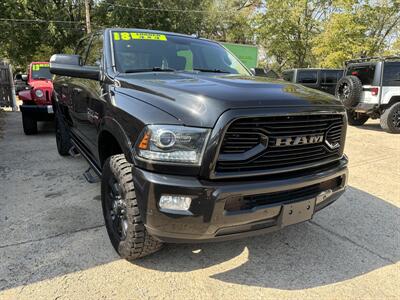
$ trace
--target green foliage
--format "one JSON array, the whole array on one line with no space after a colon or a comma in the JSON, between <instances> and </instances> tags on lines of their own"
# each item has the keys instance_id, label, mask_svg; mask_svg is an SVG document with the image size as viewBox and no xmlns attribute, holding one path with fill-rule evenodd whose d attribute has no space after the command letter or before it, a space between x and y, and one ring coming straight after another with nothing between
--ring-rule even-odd
<instances>
[{"instance_id":1,"label":"green foliage","mask_svg":"<svg viewBox=\"0 0 400 300\"><path fill-rule=\"evenodd\" d=\"M351 5L348 3L336 7L337 11L331 14L324 24L322 32L314 38L314 46L312 50L320 66L325 67L339 67L343 65L344 61L355 57L364 56L372 56L384 54L387 50L389 38L396 30L399 26L400 20L400 4L392 1L381 0L379 6L375 5L376 1L365 1Z\"/></svg>"},{"instance_id":2,"label":"green foliage","mask_svg":"<svg viewBox=\"0 0 400 300\"><path fill-rule=\"evenodd\" d=\"M364 33L367 27L364 24L357 22L357 16L351 13L334 13L325 24L324 29L320 34L315 37L312 51L316 58L319 62L319 66L324 67L338 67L342 66L344 61L366 54L368 52L369 42Z\"/></svg>"},{"instance_id":3,"label":"green foliage","mask_svg":"<svg viewBox=\"0 0 400 300\"><path fill-rule=\"evenodd\" d=\"M109 27L131 27L170 31L191 34L196 33L203 37L227 42L257 44L262 51L260 65L274 68L279 71L285 68L314 66L333 67L341 66L345 60L362 55L374 55L399 52L400 0L203 0L90 0L90 11L93 30ZM84 0L0 0L0 19L15 19L42 20L46 22L28 22L0 20L0 57L9 59L18 69L24 70L28 63L34 60L47 61L53 53L72 53L77 41L85 35L85 13ZM64 22L53 22L49 20L56 20Z\"/></svg>"},{"instance_id":4,"label":"green foliage","mask_svg":"<svg viewBox=\"0 0 400 300\"><path fill-rule=\"evenodd\" d=\"M260 44L266 49L266 53L270 60L277 64L278 69L285 67L303 67L312 66L315 61L311 51L313 38L320 32L322 21L327 11L329 1L320 0L305 1L307 0L268 0L264 8L257 16L257 31Z\"/></svg>"},{"instance_id":5,"label":"green foliage","mask_svg":"<svg viewBox=\"0 0 400 300\"><path fill-rule=\"evenodd\" d=\"M58 53L66 51L75 45L76 41L83 35L84 31L83 23L81 23L82 15L82 10L80 1L76 0L64 0L50 1L38 0L34 1L16 0L2 0L0 3L0 18L13 19L20 19L61 20L69 23L5 21L1 21L0 39L2 42L0 45L0 56L8 58L18 70L24 70L29 63L34 60L48 61L52 53Z\"/></svg>"},{"instance_id":6,"label":"green foliage","mask_svg":"<svg viewBox=\"0 0 400 300\"><path fill-rule=\"evenodd\" d=\"M268 57L267 64L279 68L318 66L327 67L341 67L345 60L363 55L373 56L383 54L387 48L390 37L398 31L400 22L400 2L391 0L338 0L334 1L316 0L266 0L266 4L257 17L257 31L259 42L265 49Z\"/></svg>"},{"instance_id":7,"label":"green foliage","mask_svg":"<svg viewBox=\"0 0 400 300\"><path fill-rule=\"evenodd\" d=\"M93 8L93 22L100 27L130 27L169 31L185 33L194 33L202 29L202 20L205 14L196 12L191 12L191 10L202 10L207 7L209 1L201 0L139 0L135 1L127 0L107 0L99 2L98 6ZM183 12L179 10L188 10L188 12ZM154 9L149 10L145 8ZM163 10L168 9L169 11Z\"/></svg>"}]
</instances>

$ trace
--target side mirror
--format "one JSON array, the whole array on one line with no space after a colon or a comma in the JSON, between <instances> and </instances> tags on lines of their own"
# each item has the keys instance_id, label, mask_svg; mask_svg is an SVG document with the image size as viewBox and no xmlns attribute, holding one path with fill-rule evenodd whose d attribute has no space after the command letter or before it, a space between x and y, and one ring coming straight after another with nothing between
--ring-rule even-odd
<instances>
[{"instance_id":1,"label":"side mirror","mask_svg":"<svg viewBox=\"0 0 400 300\"><path fill-rule=\"evenodd\" d=\"M100 71L99 67L85 66L82 65L82 61L81 56L77 55L58 54L54 54L50 59L50 71L52 74L64 76L83 78L97 80L99 80L100 76Z\"/></svg>"},{"instance_id":2,"label":"side mirror","mask_svg":"<svg viewBox=\"0 0 400 300\"><path fill-rule=\"evenodd\" d=\"M28 80L28 75L24 74L22 75L21 76L21 80L26 81Z\"/></svg>"}]
</instances>

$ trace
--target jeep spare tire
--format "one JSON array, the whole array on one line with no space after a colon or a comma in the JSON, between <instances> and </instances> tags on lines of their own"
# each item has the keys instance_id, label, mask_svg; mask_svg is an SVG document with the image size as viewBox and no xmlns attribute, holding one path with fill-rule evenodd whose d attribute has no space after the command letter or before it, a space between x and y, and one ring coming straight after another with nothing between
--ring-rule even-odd
<instances>
[{"instance_id":1,"label":"jeep spare tire","mask_svg":"<svg viewBox=\"0 0 400 300\"><path fill-rule=\"evenodd\" d=\"M338 82L336 86L335 95L337 98L341 100L345 107L349 109L356 106L359 102L361 98L362 90L362 82L358 77L354 76L348 76L341 78Z\"/></svg>"}]
</instances>

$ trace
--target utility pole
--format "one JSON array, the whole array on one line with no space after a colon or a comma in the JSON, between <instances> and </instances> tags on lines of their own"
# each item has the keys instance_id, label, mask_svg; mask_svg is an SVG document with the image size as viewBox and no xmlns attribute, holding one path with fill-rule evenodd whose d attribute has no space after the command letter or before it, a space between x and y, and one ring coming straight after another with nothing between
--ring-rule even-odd
<instances>
[{"instance_id":1,"label":"utility pole","mask_svg":"<svg viewBox=\"0 0 400 300\"><path fill-rule=\"evenodd\" d=\"M89 1L91 0L84 0L85 4L85 8L86 22L86 29L88 34L92 33L91 32L91 28L90 11L90 5Z\"/></svg>"}]
</instances>

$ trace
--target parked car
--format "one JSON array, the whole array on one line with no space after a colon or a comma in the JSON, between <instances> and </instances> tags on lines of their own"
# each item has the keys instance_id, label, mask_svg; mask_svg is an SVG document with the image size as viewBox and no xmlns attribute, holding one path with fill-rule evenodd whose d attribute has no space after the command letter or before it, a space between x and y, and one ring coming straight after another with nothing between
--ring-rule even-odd
<instances>
[{"instance_id":1,"label":"parked car","mask_svg":"<svg viewBox=\"0 0 400 300\"><path fill-rule=\"evenodd\" d=\"M369 57L353 60L346 62L345 77L339 81L336 90L336 94L343 102L347 110L349 124L356 126L362 125L370 118L375 119L380 118L380 124L382 129L390 133L400 133L400 56L392 56L390 57Z\"/></svg>"},{"instance_id":2,"label":"parked car","mask_svg":"<svg viewBox=\"0 0 400 300\"><path fill-rule=\"evenodd\" d=\"M257 68L254 68L250 69L253 75L263 77L265 77L273 79L278 79L280 78L278 74L273 70L271 69Z\"/></svg>"},{"instance_id":3,"label":"parked car","mask_svg":"<svg viewBox=\"0 0 400 300\"><path fill-rule=\"evenodd\" d=\"M342 103L333 96L292 84L255 76L235 57L217 42L182 34L134 29L107 29L88 36L80 41L75 55L55 54L50 59L50 72L55 74L53 107L55 112L57 149L61 156L78 153L85 157L96 174L101 177L101 199L105 223L112 245L121 256L127 259L135 259L157 251L164 242L192 242L224 240L260 234L311 219L315 213L331 204L344 192L347 180L347 159L343 152L346 133L346 114ZM85 174L89 181L94 181L92 176Z\"/></svg>"},{"instance_id":4,"label":"parked car","mask_svg":"<svg viewBox=\"0 0 400 300\"><path fill-rule=\"evenodd\" d=\"M283 79L290 82L297 83L301 84L308 87L323 91L330 94L334 95L337 82L342 78L343 74L343 69L310 69L295 69L285 70L283 73Z\"/></svg>"},{"instance_id":5,"label":"parked car","mask_svg":"<svg viewBox=\"0 0 400 300\"><path fill-rule=\"evenodd\" d=\"M53 84L51 80L51 74L49 70L49 62L32 62L28 67L27 75L21 75L21 79L25 80L28 86L28 90L22 90L18 92L19 99L23 101L23 105L20 105L20 110L22 114L22 118L24 133L27 135L37 134L37 121L48 121L53 120L54 115L51 100L51 96L53 92Z\"/></svg>"},{"instance_id":6,"label":"parked car","mask_svg":"<svg viewBox=\"0 0 400 300\"><path fill-rule=\"evenodd\" d=\"M29 87L26 81L26 80L23 79L23 75L21 74L16 74L14 77L15 94L16 92L17 96L19 92L24 90L29 89Z\"/></svg>"}]
</instances>

